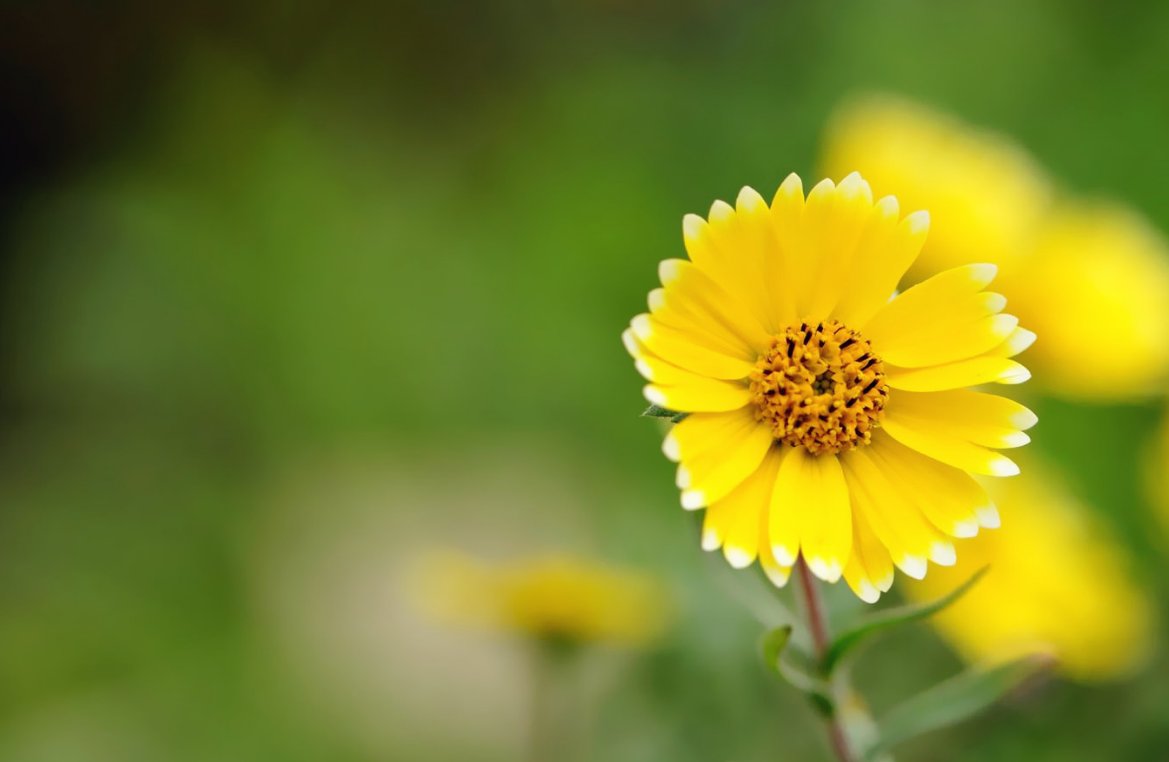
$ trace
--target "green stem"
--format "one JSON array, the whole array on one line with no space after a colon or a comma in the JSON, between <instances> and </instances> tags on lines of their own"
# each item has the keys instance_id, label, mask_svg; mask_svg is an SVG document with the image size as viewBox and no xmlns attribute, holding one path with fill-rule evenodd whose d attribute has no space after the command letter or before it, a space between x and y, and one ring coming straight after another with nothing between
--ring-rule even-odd
<instances>
[{"instance_id":1,"label":"green stem","mask_svg":"<svg viewBox=\"0 0 1169 762\"><path fill-rule=\"evenodd\" d=\"M823 663L831 642L829 634L822 600L814 578L801 557L797 562L796 568L801 596L803 600L816 658L818 663ZM851 752L844 727L840 720L840 707L836 707L827 720L829 740L833 750L839 762L856 762L856 758Z\"/></svg>"}]
</instances>

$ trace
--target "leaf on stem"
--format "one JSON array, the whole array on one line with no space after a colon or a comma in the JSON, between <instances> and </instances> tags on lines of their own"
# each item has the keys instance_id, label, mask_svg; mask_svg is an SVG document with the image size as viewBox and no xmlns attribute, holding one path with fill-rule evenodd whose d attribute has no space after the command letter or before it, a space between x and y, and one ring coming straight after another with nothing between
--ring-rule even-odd
<instances>
[{"instance_id":1,"label":"leaf on stem","mask_svg":"<svg viewBox=\"0 0 1169 762\"><path fill-rule=\"evenodd\" d=\"M975 716L1015 689L1028 679L1049 668L1053 662L1049 655L1033 655L990 668L975 668L943 682L907 700L889 712L879 723L879 739L866 751L865 760L875 760L899 743L932 731L951 726Z\"/></svg>"},{"instance_id":2,"label":"leaf on stem","mask_svg":"<svg viewBox=\"0 0 1169 762\"><path fill-rule=\"evenodd\" d=\"M829 684L814 674L814 669L796 664L790 656L799 654L788 648L793 628L790 624L768 630L761 639L761 650L767 667L791 685L802 692L816 711L826 717L831 717L836 710ZM802 661L808 662L806 655Z\"/></svg>"},{"instance_id":3,"label":"leaf on stem","mask_svg":"<svg viewBox=\"0 0 1169 762\"><path fill-rule=\"evenodd\" d=\"M902 606L875 614L839 635L829 647L824 657L822 667L826 675L831 675L846 656L875 635L894 627L924 620L953 603L973 587L988 570L985 566L960 586L943 597L929 603Z\"/></svg>"}]
</instances>

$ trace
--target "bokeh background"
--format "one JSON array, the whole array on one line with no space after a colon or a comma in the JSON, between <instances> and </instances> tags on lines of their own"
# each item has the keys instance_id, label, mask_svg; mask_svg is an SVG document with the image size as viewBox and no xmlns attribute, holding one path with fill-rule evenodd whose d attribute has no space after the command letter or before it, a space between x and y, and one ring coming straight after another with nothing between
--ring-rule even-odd
<instances>
[{"instance_id":1,"label":"bokeh background","mask_svg":"<svg viewBox=\"0 0 1169 762\"><path fill-rule=\"evenodd\" d=\"M1036 2L816 4L682 0L455 3L17 2L0 8L0 761L23 762L170 760L512 760L524 749L529 674L522 645L428 620L410 593L417 555L448 546L499 559L558 548L653 573L668 590L674 617L667 634L646 649L597 649L563 678L577 717L563 760L826 760L820 728L798 695L762 670L755 643L775 601L756 573L733 572L698 549L696 518L679 510L671 473L618 335L653 286L657 260L681 255L680 218L749 184L768 194L790 170L812 177L825 122L842 97L873 89L905 95L1013 136L1066 185L1123 200L1166 230L1169 5ZM908 744L899 760L1162 760L1169 745L1169 660L1157 647L1138 675L1097 685L1054 679L967 725ZM1165 537L1144 487L1162 403L1153 399L1095 405L1037 397L1036 448L1064 472L1072 489L1122 541L1162 623L1169 594ZM873 647L856 677L877 710L961 668L957 656L931 631L917 627ZM841 621L862 606L845 593L831 598Z\"/></svg>"}]
</instances>

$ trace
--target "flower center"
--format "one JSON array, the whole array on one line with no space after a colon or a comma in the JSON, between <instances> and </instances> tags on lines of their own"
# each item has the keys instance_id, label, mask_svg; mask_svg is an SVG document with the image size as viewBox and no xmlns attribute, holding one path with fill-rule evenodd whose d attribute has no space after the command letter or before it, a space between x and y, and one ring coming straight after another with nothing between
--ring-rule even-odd
<instances>
[{"instance_id":1,"label":"flower center","mask_svg":"<svg viewBox=\"0 0 1169 762\"><path fill-rule=\"evenodd\" d=\"M872 352L869 340L834 319L814 325L806 323L790 327L772 338L769 349L759 359L749 377L752 400L756 407L756 419L767 424L776 440L792 446L801 446L814 455L850 450L870 442L873 430L879 426L888 398L883 362Z\"/></svg>"}]
</instances>

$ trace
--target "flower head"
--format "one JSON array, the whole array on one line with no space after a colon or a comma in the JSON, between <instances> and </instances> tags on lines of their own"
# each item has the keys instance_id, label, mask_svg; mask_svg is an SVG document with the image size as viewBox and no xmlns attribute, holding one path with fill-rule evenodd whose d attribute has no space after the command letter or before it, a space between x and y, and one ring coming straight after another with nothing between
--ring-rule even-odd
<instances>
[{"instance_id":1,"label":"flower head","mask_svg":"<svg viewBox=\"0 0 1169 762\"><path fill-rule=\"evenodd\" d=\"M973 588L929 621L967 660L998 662L1034 653L1052 654L1064 675L1086 682L1121 676L1140 666L1149 654L1153 616L1148 596L1134 583L1123 548L1092 519L1091 512L1074 498L1053 472L1029 464L1025 475L990 487L1005 518L1002 530L959 543L960 563L900 588L911 600L933 600L953 590L984 566L989 569Z\"/></svg>"},{"instance_id":2,"label":"flower head","mask_svg":"<svg viewBox=\"0 0 1169 762\"><path fill-rule=\"evenodd\" d=\"M644 391L650 402L688 415L668 433L662 449L678 463L677 480L685 509L707 508L701 543L710 551L721 547L731 565L745 568L757 559L774 583L782 586L799 556L818 577L834 583L843 576L860 598L874 602L892 583L894 565L915 578L925 575L928 561L952 565L956 553L951 538L971 536L999 522L993 505L970 473L1009 476L1019 469L997 449L1024 445L1035 418L1025 407L997 396L965 389L976 384L1025 382L1030 373L1012 358L1035 338L1004 312L1005 298L985 290L997 267L978 263L948 270L893 297L896 287L921 250L930 220L923 211L903 216L894 197L874 200L868 183L854 172L838 184L824 179L805 196L799 176L788 176L770 205L751 188L743 188L734 207L716 201L707 220L688 214L682 224L689 260L667 260L660 265L662 287L649 293L649 313L636 316L622 338L648 384Z\"/></svg>"},{"instance_id":3,"label":"flower head","mask_svg":"<svg viewBox=\"0 0 1169 762\"><path fill-rule=\"evenodd\" d=\"M921 256L910 272L911 277L924 277L973 260L994 262L1002 268L998 287L1010 300L1019 317L1044 338L1029 358L1046 388L1068 398L1115 400L1143 396L1162 387L1169 374L1169 244L1144 218L1119 204L1068 200L1055 191L1044 170L1020 147L1006 137L972 127L920 105L892 97L868 96L845 102L830 122L823 150L823 163L830 172L859 169L880 193L894 190L904 202L931 209L935 223ZM1085 346L1092 347L1093 362L1084 363Z\"/></svg>"},{"instance_id":4,"label":"flower head","mask_svg":"<svg viewBox=\"0 0 1169 762\"><path fill-rule=\"evenodd\" d=\"M566 642L605 642L630 645L642 645L659 635L665 627L668 609L663 590L651 576L568 555L552 554L493 565L454 551L429 556L417 587L421 603L438 619L471 628L523 634L543 640Z\"/></svg>"}]
</instances>

